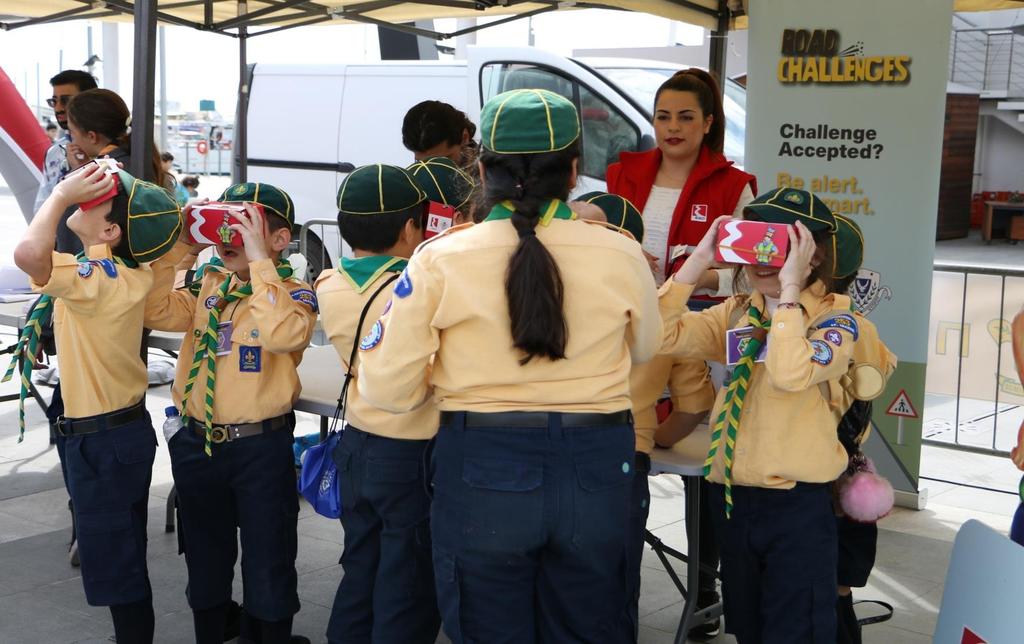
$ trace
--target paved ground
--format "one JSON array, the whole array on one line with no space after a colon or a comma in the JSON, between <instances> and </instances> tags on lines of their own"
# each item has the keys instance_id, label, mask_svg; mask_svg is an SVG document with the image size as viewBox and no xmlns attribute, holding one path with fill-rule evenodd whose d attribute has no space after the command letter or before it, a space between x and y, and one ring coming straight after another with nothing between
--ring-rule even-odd
<instances>
[{"instance_id":1,"label":"paved ground","mask_svg":"<svg viewBox=\"0 0 1024 644\"><path fill-rule=\"evenodd\" d=\"M0 406L0 643L108 642L112 633L107 611L86 606L77 570L69 566L65 555L70 523L56 452L48 443L44 415L32 404L28 410L29 430L23 443L17 443L17 407L11 402ZM890 623L865 628L866 643L930 643L943 593L943 583L954 536L962 522L974 517L1005 533L1017 503L1014 493L1019 475L1007 460L926 447L922 459L923 476L1008 491L1009 495L923 479L931 497L924 511L897 510L880 524L879 557L870 585L856 597L887 600L897 607L896 615ZM184 596L185 566L176 553L176 535L164 533L164 506L171 482L169 463L161 437L151 492L149 542L149 559L157 616L157 642L191 642L191 619ZM343 572L337 564L343 536L339 524L317 516L304 506L299 521L299 591L303 607L296 620L296 631L322 641L334 591ZM656 558L646 553L641 604L641 643L652 644L670 643L682 602ZM678 479L662 476L651 481L652 509L649 527L669 544L685 549L682 515L682 486ZM7 263L24 224L4 186L0 186L0 263ZM160 418L169 396L167 386L151 389L147 404L154 418ZM1017 261L1019 247L1000 244L980 249L990 260L998 253L1008 263ZM940 254L977 250L978 240L940 244ZM317 426L311 416L301 419L298 432L314 432ZM0 387L0 394L15 391L10 382ZM5 346L14 338L8 333L0 341ZM715 642L733 642L731 637L721 636Z\"/></svg>"}]
</instances>

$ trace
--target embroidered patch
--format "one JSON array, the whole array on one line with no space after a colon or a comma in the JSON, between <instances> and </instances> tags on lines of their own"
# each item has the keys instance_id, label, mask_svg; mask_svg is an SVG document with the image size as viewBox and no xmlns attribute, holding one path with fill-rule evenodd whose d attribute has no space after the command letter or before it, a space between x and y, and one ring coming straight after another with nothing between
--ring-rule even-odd
<instances>
[{"instance_id":1,"label":"embroidered patch","mask_svg":"<svg viewBox=\"0 0 1024 644\"><path fill-rule=\"evenodd\" d=\"M91 263L80 263L77 270L79 276L83 278L87 278L91 276L93 272L93 267Z\"/></svg>"},{"instance_id":2,"label":"embroidered patch","mask_svg":"<svg viewBox=\"0 0 1024 644\"><path fill-rule=\"evenodd\" d=\"M394 289L394 294L400 298L405 298L412 294L413 290L413 285L406 269L403 272L398 280Z\"/></svg>"},{"instance_id":3,"label":"embroidered patch","mask_svg":"<svg viewBox=\"0 0 1024 644\"><path fill-rule=\"evenodd\" d=\"M317 299L313 291L306 289L299 289L291 292L291 298L310 307L315 314L319 312Z\"/></svg>"},{"instance_id":4,"label":"embroidered patch","mask_svg":"<svg viewBox=\"0 0 1024 644\"><path fill-rule=\"evenodd\" d=\"M207 309L213 309L217 302L219 298L215 295L211 295L205 300L204 304Z\"/></svg>"},{"instance_id":5,"label":"embroidered patch","mask_svg":"<svg viewBox=\"0 0 1024 644\"><path fill-rule=\"evenodd\" d=\"M824 336L825 340L833 344L838 347L842 345L843 341L842 336L839 332L833 329L831 329L826 332Z\"/></svg>"},{"instance_id":6,"label":"embroidered patch","mask_svg":"<svg viewBox=\"0 0 1024 644\"><path fill-rule=\"evenodd\" d=\"M708 218L708 204L693 204L691 212L691 220L697 222L706 222Z\"/></svg>"},{"instance_id":7,"label":"embroidered patch","mask_svg":"<svg viewBox=\"0 0 1024 644\"><path fill-rule=\"evenodd\" d=\"M239 372L261 372L261 347L257 346L249 346L241 345L239 348Z\"/></svg>"},{"instance_id":8,"label":"embroidered patch","mask_svg":"<svg viewBox=\"0 0 1024 644\"><path fill-rule=\"evenodd\" d=\"M117 269L115 264L112 260L108 259L103 259L99 260L96 260L108 277L112 278L116 278L118 274Z\"/></svg>"},{"instance_id":9,"label":"embroidered patch","mask_svg":"<svg viewBox=\"0 0 1024 644\"><path fill-rule=\"evenodd\" d=\"M811 343L814 353L811 360L823 366L831 363L833 356L832 349L824 342L820 340L812 340Z\"/></svg>"},{"instance_id":10,"label":"embroidered patch","mask_svg":"<svg viewBox=\"0 0 1024 644\"><path fill-rule=\"evenodd\" d=\"M803 205L804 201L803 195L797 192L788 192L783 198L787 201L793 203L797 205Z\"/></svg>"},{"instance_id":11,"label":"embroidered patch","mask_svg":"<svg viewBox=\"0 0 1024 644\"><path fill-rule=\"evenodd\" d=\"M367 335L361 339L359 346L360 351L370 351L380 344L382 340L384 332L384 328L383 323L379 320L377 320Z\"/></svg>"},{"instance_id":12,"label":"embroidered patch","mask_svg":"<svg viewBox=\"0 0 1024 644\"><path fill-rule=\"evenodd\" d=\"M853 336L854 342L859 338L859 332L857 323L852 315L846 314L840 314L821 323L817 328L822 329L834 328L840 330L846 331Z\"/></svg>"}]
</instances>

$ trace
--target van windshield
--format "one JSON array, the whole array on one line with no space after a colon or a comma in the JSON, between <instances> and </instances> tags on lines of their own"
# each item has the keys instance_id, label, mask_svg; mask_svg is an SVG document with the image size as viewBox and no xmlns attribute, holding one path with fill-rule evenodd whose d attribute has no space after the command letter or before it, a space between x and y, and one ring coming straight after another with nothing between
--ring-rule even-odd
<instances>
[{"instance_id":1,"label":"van windshield","mask_svg":"<svg viewBox=\"0 0 1024 644\"><path fill-rule=\"evenodd\" d=\"M649 117L653 111L654 98L658 87L674 73L675 69L650 67L608 67L593 65L597 70L643 108ZM742 168L744 161L744 149L746 110L746 90L738 83L730 79L725 84L724 108L726 119L726 128L724 148L725 156Z\"/></svg>"}]
</instances>

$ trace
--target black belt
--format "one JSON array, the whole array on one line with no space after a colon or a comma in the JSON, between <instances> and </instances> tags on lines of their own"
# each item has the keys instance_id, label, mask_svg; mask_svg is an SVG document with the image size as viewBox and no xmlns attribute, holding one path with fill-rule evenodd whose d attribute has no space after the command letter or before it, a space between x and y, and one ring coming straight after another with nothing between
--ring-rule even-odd
<instances>
[{"instance_id":1,"label":"black belt","mask_svg":"<svg viewBox=\"0 0 1024 644\"><path fill-rule=\"evenodd\" d=\"M143 418L146 414L144 399L135 405L121 410L84 418L70 418L59 416L55 424L56 431L63 436L83 435L116 428Z\"/></svg>"},{"instance_id":2,"label":"black belt","mask_svg":"<svg viewBox=\"0 0 1024 644\"><path fill-rule=\"evenodd\" d=\"M219 444L283 429L289 427L294 414L291 413L253 423L235 424L216 424L212 426L211 437L211 443ZM205 437L205 425L194 419L189 419L190 426L198 436Z\"/></svg>"},{"instance_id":3,"label":"black belt","mask_svg":"<svg viewBox=\"0 0 1024 644\"><path fill-rule=\"evenodd\" d=\"M441 423L447 425L455 424L457 414L464 414L465 418L464 423L465 427L517 427L540 428L548 427L554 415L560 416L562 427L588 427L629 424L633 421L629 410L619 412L605 413L524 412L499 412L493 413L471 412L441 412Z\"/></svg>"}]
</instances>

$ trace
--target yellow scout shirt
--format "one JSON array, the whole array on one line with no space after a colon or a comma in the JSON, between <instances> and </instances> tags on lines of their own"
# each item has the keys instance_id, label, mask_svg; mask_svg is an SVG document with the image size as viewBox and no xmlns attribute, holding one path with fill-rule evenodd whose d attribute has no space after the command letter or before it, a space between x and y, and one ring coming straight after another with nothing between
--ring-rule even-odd
<instances>
[{"instance_id":1,"label":"yellow scout shirt","mask_svg":"<svg viewBox=\"0 0 1024 644\"><path fill-rule=\"evenodd\" d=\"M213 419L214 424L235 424L261 421L290 412L301 391L296 368L312 335L316 318L315 298L308 285L298 280L281 281L272 259L250 263L250 272L253 295L227 305L220 318L221 322L232 322L230 355L218 356ZM172 396L179 408L193 360L197 336L206 331L210 308L216 300L216 292L229 273L211 266L204 275L198 298L186 289L172 290L176 265L189 250L189 245L178 243L172 250L151 264L155 284L146 302L146 325L156 330L185 332L177 364ZM200 368L186 413L191 418L204 419L202 387L206 379L205 360ZM231 290L243 284L236 277Z\"/></svg>"},{"instance_id":2,"label":"yellow scout shirt","mask_svg":"<svg viewBox=\"0 0 1024 644\"><path fill-rule=\"evenodd\" d=\"M703 360L678 359L668 355L657 355L650 362L633 366L630 377L630 382L636 437L636 451L650 454L654 446L654 437L658 424L655 406L665 391L667 384L674 411L690 413L708 412L715 399L715 392L709 376L709 369Z\"/></svg>"},{"instance_id":3,"label":"yellow scout shirt","mask_svg":"<svg viewBox=\"0 0 1024 644\"><path fill-rule=\"evenodd\" d=\"M404 269L406 261L388 256L370 256L352 260L343 258L341 268L325 270L316 281L315 286L321 311L323 328L339 355L343 368L347 369L353 345L369 332L392 298L392 286L385 287L370 305L360 335L356 338L356 325L369 297L393 274ZM354 379L348 388L345 416L348 423L361 430L377 435L399 439L429 439L436 434L439 423L439 413L432 403L424 404L409 413L395 414L378 409L367 402L360 393ZM353 365L353 377L357 378L357 366ZM425 380L427 376L425 371L420 375ZM360 360L357 351L356 364Z\"/></svg>"},{"instance_id":4,"label":"yellow scout shirt","mask_svg":"<svg viewBox=\"0 0 1024 644\"><path fill-rule=\"evenodd\" d=\"M765 361L754 365L744 403L736 440L735 457L732 469L734 484L770 488L791 488L797 482L831 482L847 467L848 457L837 437L837 416L818 384L840 379L849 369L854 348L856 327L845 322L852 317L847 308L835 308L833 298L820 282L801 292L800 301L804 309L778 309L772 318ZM669 280L661 289L659 302L665 324L664 352L683 357L706 359L725 363L726 331L732 326L746 326L747 298L735 296L705 311L681 313L693 287ZM724 450L718 450L708 480L724 482ZM837 320L824 328L808 329L808 324L833 310ZM726 390L724 386L719 392L711 418L713 423L721 408ZM755 291L748 302L764 310L764 297ZM744 311L737 323L729 325L737 306Z\"/></svg>"},{"instance_id":5,"label":"yellow scout shirt","mask_svg":"<svg viewBox=\"0 0 1024 644\"><path fill-rule=\"evenodd\" d=\"M564 288L564 309L568 332L565 360L535 358L520 366L521 353L513 348L504 283L508 261L519 240L509 220L486 221L421 246L396 284L391 308L362 342L358 384L362 396L376 407L402 413L417 408L430 394L431 384L439 410L490 412L515 411L612 412L630 409L629 375L632 363L650 361L661 345L661 326L653 277L637 243L615 232L578 221L555 218L535 231L558 265ZM422 376L432 356L434 360L429 384Z\"/></svg>"},{"instance_id":6,"label":"yellow scout shirt","mask_svg":"<svg viewBox=\"0 0 1024 644\"><path fill-rule=\"evenodd\" d=\"M140 356L143 322L143 302L152 285L153 275L148 266L132 268L114 264L109 246L90 246L86 257L91 260L104 260L105 266L96 263L80 264L74 255L54 252L52 256L53 271L47 284L31 284L34 290L54 297L54 329L61 372L61 387L67 418L83 418L115 411L137 404L143 397L148 384L146 367ZM117 272L113 278L108 273L111 267Z\"/></svg>"}]
</instances>

